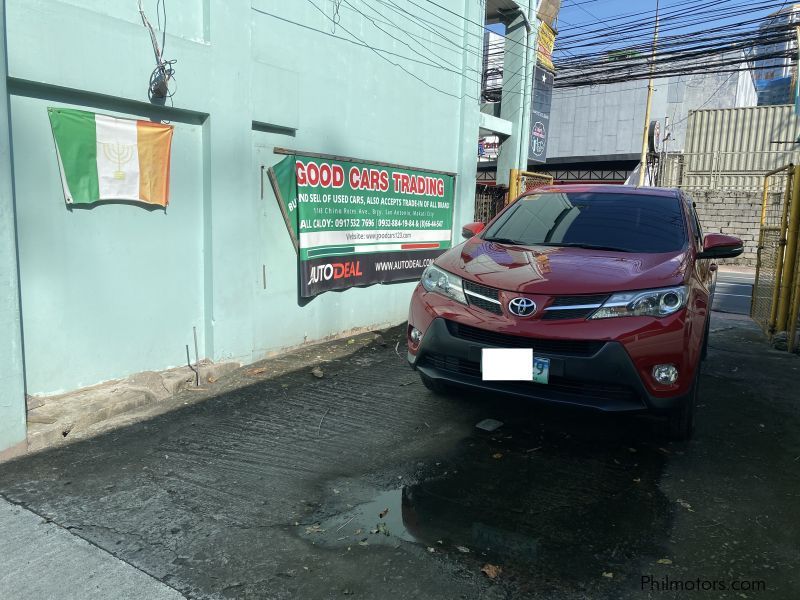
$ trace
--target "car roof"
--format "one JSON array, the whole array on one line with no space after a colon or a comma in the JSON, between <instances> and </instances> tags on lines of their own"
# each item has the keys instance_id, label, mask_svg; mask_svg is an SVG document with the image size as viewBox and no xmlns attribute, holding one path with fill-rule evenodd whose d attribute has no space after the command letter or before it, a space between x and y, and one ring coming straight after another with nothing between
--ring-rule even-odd
<instances>
[{"instance_id":1,"label":"car roof","mask_svg":"<svg viewBox=\"0 0 800 600\"><path fill-rule=\"evenodd\" d=\"M608 193L625 194L649 196L661 196L680 197L680 193L678 189L674 188L650 187L643 187L624 185L594 184L569 184L565 185L549 185L536 188L525 193L524 196L545 192L574 193L584 193L588 192L599 193Z\"/></svg>"}]
</instances>

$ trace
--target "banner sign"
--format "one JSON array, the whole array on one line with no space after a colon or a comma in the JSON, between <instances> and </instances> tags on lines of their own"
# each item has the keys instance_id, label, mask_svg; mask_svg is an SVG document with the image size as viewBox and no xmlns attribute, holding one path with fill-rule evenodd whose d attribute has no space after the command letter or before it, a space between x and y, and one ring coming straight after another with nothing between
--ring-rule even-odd
<instances>
[{"instance_id":1,"label":"banner sign","mask_svg":"<svg viewBox=\"0 0 800 600\"><path fill-rule=\"evenodd\" d=\"M549 122L552 100L554 77L553 73L536 65L534 71L533 89L531 107L531 126L529 142L529 160L533 162L545 163L547 154L547 144L549 133Z\"/></svg>"},{"instance_id":2,"label":"banner sign","mask_svg":"<svg viewBox=\"0 0 800 600\"><path fill-rule=\"evenodd\" d=\"M326 291L373 284L418 279L425 267L451 245L454 196L454 176L449 174L324 157L297 154L288 156L270 169L268 173L291 238L298 254L301 297L312 297Z\"/></svg>"},{"instance_id":3,"label":"banner sign","mask_svg":"<svg viewBox=\"0 0 800 600\"><path fill-rule=\"evenodd\" d=\"M552 28L559 13L561 2L561 0L541 0L538 7L537 18L545 23Z\"/></svg>"},{"instance_id":4,"label":"banner sign","mask_svg":"<svg viewBox=\"0 0 800 600\"><path fill-rule=\"evenodd\" d=\"M537 44L537 64L552 72L555 71L552 59L554 49L555 37L555 33L553 29L544 22L541 22L538 29Z\"/></svg>"}]
</instances>

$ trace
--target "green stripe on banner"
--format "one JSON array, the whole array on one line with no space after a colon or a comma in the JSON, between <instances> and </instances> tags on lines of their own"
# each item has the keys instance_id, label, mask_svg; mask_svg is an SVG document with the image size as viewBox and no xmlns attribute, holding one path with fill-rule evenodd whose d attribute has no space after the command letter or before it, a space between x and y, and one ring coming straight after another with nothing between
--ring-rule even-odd
<instances>
[{"instance_id":1,"label":"green stripe on banner","mask_svg":"<svg viewBox=\"0 0 800 600\"><path fill-rule=\"evenodd\" d=\"M90 203L99 200L99 186L97 170L97 150L95 117L93 113L79 110L47 108L53 133L60 157L62 167L70 195L69 201L76 203Z\"/></svg>"},{"instance_id":2,"label":"green stripe on banner","mask_svg":"<svg viewBox=\"0 0 800 600\"><path fill-rule=\"evenodd\" d=\"M355 246L347 246L345 247L327 247L316 249L309 249L307 252L307 256L310 258L318 256L329 255L334 255L351 254L355 252Z\"/></svg>"}]
</instances>

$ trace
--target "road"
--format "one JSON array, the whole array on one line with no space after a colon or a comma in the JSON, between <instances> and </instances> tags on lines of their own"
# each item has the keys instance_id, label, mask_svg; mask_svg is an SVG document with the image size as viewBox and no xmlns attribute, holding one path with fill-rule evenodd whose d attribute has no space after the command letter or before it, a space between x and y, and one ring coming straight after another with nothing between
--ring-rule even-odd
<instances>
[{"instance_id":1,"label":"road","mask_svg":"<svg viewBox=\"0 0 800 600\"><path fill-rule=\"evenodd\" d=\"M800 359L767 349L759 330L744 318L715 313L708 359L702 375L697 437L690 443L669 443L657 436L657 424L642 418L615 418L584 412L549 409L499 397L463 394L439 398L428 393L395 349L403 330L385 332L386 345L368 344L347 358L326 361L326 345L278 359L297 362L294 371L272 377L245 369L219 380L220 393L214 398L108 434L0 466L0 514L4 538L0 545L0 588L10 600L128 598L136 588L153 597L222 598L509 599L590 599L688 598L695 593L659 591L659 586L714 586L716 593L696 597L791 599L800 597L797 541L800 537L800 492L797 485L800 425L794 386L800 371ZM474 426L487 417L503 422L493 433ZM325 363L321 380L309 373L313 361Z\"/></svg>"},{"instance_id":2,"label":"road","mask_svg":"<svg viewBox=\"0 0 800 600\"><path fill-rule=\"evenodd\" d=\"M714 301L712 310L734 314L749 315L755 273L725 271L721 270L718 275Z\"/></svg>"}]
</instances>

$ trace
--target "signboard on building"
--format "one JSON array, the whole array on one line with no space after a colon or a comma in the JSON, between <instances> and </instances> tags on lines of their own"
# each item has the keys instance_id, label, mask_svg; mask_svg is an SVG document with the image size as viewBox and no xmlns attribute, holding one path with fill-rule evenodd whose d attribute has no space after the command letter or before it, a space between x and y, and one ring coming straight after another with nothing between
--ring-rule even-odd
<instances>
[{"instance_id":1,"label":"signboard on building","mask_svg":"<svg viewBox=\"0 0 800 600\"><path fill-rule=\"evenodd\" d=\"M493 135L495 136L488 136L479 138L478 161L490 161L497 160L499 153L500 143L499 136Z\"/></svg>"},{"instance_id":2,"label":"signboard on building","mask_svg":"<svg viewBox=\"0 0 800 600\"><path fill-rule=\"evenodd\" d=\"M555 33L551 27L544 22L541 22L538 29L537 42L537 64L552 72L555 70L552 60L555 38Z\"/></svg>"},{"instance_id":3,"label":"signboard on building","mask_svg":"<svg viewBox=\"0 0 800 600\"><path fill-rule=\"evenodd\" d=\"M289 233L297 252L301 297L309 298L326 291L373 284L418 279L425 267L451 245L454 196L454 175L445 173L314 155L291 154L270 169L268 173Z\"/></svg>"},{"instance_id":4,"label":"signboard on building","mask_svg":"<svg viewBox=\"0 0 800 600\"><path fill-rule=\"evenodd\" d=\"M560 10L561 0L540 0L537 14L537 18L548 25L552 28Z\"/></svg>"},{"instance_id":5,"label":"signboard on building","mask_svg":"<svg viewBox=\"0 0 800 600\"><path fill-rule=\"evenodd\" d=\"M534 71L534 78L531 108L531 125L529 143L529 160L534 162L545 163L547 153L547 142L549 134L551 108L554 76L552 72L537 65Z\"/></svg>"}]
</instances>

